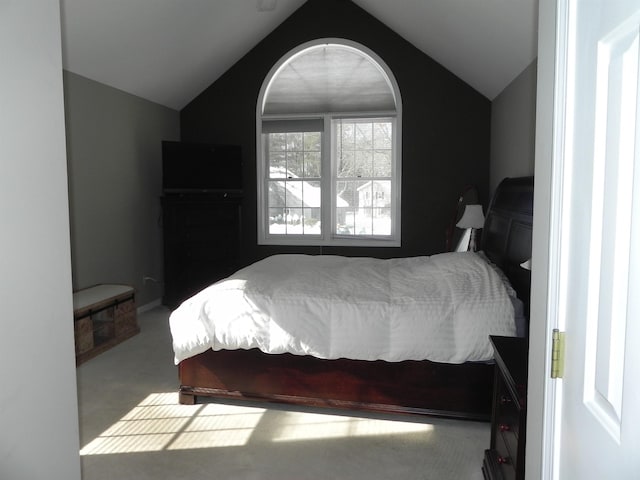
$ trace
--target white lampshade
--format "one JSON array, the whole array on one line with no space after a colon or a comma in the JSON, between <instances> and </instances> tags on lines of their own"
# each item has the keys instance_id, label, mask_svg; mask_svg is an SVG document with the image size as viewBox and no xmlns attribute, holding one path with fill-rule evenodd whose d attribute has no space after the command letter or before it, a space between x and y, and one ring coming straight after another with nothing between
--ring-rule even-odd
<instances>
[{"instance_id":1,"label":"white lampshade","mask_svg":"<svg viewBox=\"0 0 640 480\"><path fill-rule=\"evenodd\" d=\"M478 229L483 228L484 224L484 217L482 209L482 205L476 204L471 205L466 205L463 215L456 225L459 228L465 229L470 228Z\"/></svg>"}]
</instances>

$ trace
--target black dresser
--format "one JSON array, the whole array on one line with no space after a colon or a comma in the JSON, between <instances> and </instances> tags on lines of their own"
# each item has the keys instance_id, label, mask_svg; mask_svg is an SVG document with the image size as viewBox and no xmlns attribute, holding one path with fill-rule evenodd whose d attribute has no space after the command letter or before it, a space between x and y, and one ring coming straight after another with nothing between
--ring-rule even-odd
<instances>
[{"instance_id":1,"label":"black dresser","mask_svg":"<svg viewBox=\"0 0 640 480\"><path fill-rule=\"evenodd\" d=\"M491 336L490 340L494 348L494 356L496 363L490 449L486 450L482 469L485 480L524 480L525 476L526 412L528 357L527 340L522 338Z\"/></svg>"},{"instance_id":2,"label":"black dresser","mask_svg":"<svg viewBox=\"0 0 640 480\"><path fill-rule=\"evenodd\" d=\"M162 196L164 252L164 290L163 303L171 308L177 307L181 302L205 287L235 272L240 266L241 226L241 206L242 194L235 192L222 192L218 193L173 193Z\"/></svg>"}]
</instances>

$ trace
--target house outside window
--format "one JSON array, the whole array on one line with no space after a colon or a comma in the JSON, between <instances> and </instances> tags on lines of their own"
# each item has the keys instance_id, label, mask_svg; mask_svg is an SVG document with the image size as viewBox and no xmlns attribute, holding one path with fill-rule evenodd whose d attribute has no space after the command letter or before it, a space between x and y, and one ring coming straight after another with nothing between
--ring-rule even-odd
<instances>
[{"instance_id":1,"label":"house outside window","mask_svg":"<svg viewBox=\"0 0 640 480\"><path fill-rule=\"evenodd\" d=\"M259 98L257 112L258 244L309 245L400 246L400 238L400 145L401 111L399 94L395 80L384 63L365 47L344 40L328 39L305 44L286 55L266 77Z\"/></svg>"}]
</instances>

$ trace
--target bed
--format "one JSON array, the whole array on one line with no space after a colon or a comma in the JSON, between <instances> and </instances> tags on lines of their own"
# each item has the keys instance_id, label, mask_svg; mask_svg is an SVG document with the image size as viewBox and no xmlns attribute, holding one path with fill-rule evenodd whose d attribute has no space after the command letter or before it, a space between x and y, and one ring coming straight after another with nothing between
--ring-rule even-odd
<instances>
[{"instance_id":1,"label":"bed","mask_svg":"<svg viewBox=\"0 0 640 480\"><path fill-rule=\"evenodd\" d=\"M405 259L374 260L341 257L280 256L265 259L200 292L172 312L170 320L180 384L179 397L181 404L194 404L199 396L223 399L239 399L356 410L431 415L488 421L491 410L493 367L487 334L526 336L529 305L530 273L520 265L530 258L533 200L533 177L505 178L497 188L488 210L482 232L480 253L455 253ZM414 277L407 281L407 271L427 272L425 265L436 265L437 275L456 262L473 273L460 283L472 283L472 290L491 290L496 298L486 313L465 302L471 293L454 294L461 302L451 306L450 298L442 299L437 308L429 306L431 323L438 324L438 318L452 317L455 326L448 325L446 334L416 333L417 312L424 304L411 297L411 308L403 304L397 310L389 310L397 299L427 289L416 289ZM310 277L295 280L286 273L286 265L296 265L295 271L317 268L322 272L342 265L342 276L353 285L364 275L366 288L355 288L362 311L349 308L351 292L329 280L316 282L327 284L329 305L319 303L323 294L305 301L288 294L298 286L304 297L310 278L323 278L316 270ZM394 327L382 327L384 335L371 326L372 311L384 309ZM370 267L377 268L382 263L389 273L379 283L392 285L390 295L379 290ZM240 325L242 332L267 330L266 340L243 334L232 336L233 325ZM235 302L249 304L250 313L225 315ZM314 317L310 327L298 327L298 322L282 318L296 318ZM509 314L522 319L505 323L505 292L511 309ZM452 352L440 347L451 343L464 345L465 352ZM496 325L480 327L493 316L499 317ZM201 321L203 317L216 317L217 326ZM291 283L278 290L277 277ZM351 323L335 323L334 318L348 317ZM382 306L375 304L386 295L391 299ZM436 283L456 283L448 277L438 277L447 279ZM267 319L266 327L258 323L263 316ZM272 301L274 291L279 293L279 301ZM320 340L325 337L332 339L326 346ZM348 352L350 347L356 350L355 358ZM394 344L409 348L400 352ZM353 330L353 338L344 330ZM428 356L420 349L429 348Z\"/></svg>"}]
</instances>

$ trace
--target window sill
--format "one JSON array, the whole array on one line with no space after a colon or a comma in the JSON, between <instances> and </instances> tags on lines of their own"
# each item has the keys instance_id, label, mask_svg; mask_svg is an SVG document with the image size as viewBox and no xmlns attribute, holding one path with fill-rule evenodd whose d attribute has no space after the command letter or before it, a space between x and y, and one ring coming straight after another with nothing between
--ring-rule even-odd
<instances>
[{"instance_id":1,"label":"window sill","mask_svg":"<svg viewBox=\"0 0 640 480\"><path fill-rule=\"evenodd\" d=\"M288 238L280 236L268 236L270 237L258 239L258 245L265 245L292 246L337 246L360 247L401 247L401 239L361 238L356 238L334 237L330 239L324 239L316 237L312 238Z\"/></svg>"}]
</instances>

